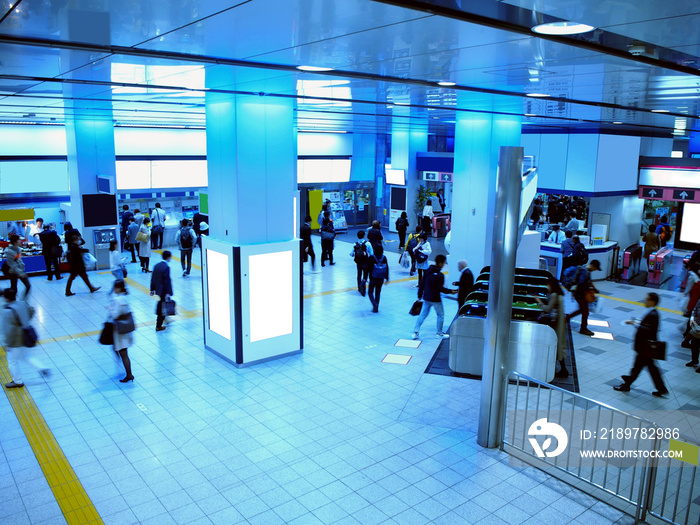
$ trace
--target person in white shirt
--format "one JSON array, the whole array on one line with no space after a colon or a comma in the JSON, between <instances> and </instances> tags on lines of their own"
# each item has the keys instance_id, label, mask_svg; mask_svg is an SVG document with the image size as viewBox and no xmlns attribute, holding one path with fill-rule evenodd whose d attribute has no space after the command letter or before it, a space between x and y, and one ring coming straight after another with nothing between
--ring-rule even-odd
<instances>
[{"instance_id":1,"label":"person in white shirt","mask_svg":"<svg viewBox=\"0 0 700 525\"><path fill-rule=\"evenodd\" d=\"M432 230L432 222L434 215L432 204L432 200L428 199L423 209L422 216L422 222L423 232L426 232L428 235Z\"/></svg>"},{"instance_id":2,"label":"person in white shirt","mask_svg":"<svg viewBox=\"0 0 700 525\"><path fill-rule=\"evenodd\" d=\"M560 244L565 240L565 235L563 231L561 231L559 224L555 224L551 233L548 238L548 242Z\"/></svg>"},{"instance_id":3,"label":"person in white shirt","mask_svg":"<svg viewBox=\"0 0 700 525\"><path fill-rule=\"evenodd\" d=\"M166 218L166 212L161 207L161 203L156 203L151 215L152 230L151 241L151 249L162 249L164 229Z\"/></svg>"},{"instance_id":4,"label":"person in white shirt","mask_svg":"<svg viewBox=\"0 0 700 525\"><path fill-rule=\"evenodd\" d=\"M29 235L31 242L32 242L38 245L41 245L39 234L43 232L43 224L44 222L42 218L37 218L34 224L29 224Z\"/></svg>"},{"instance_id":5,"label":"person in white shirt","mask_svg":"<svg viewBox=\"0 0 700 525\"><path fill-rule=\"evenodd\" d=\"M573 216L570 216L570 220L567 223L563 228L564 231L572 231L575 235L577 232L579 228L579 222L577 218Z\"/></svg>"},{"instance_id":6,"label":"person in white shirt","mask_svg":"<svg viewBox=\"0 0 700 525\"><path fill-rule=\"evenodd\" d=\"M125 272L125 260L118 248L118 241L115 240L110 241L109 249L110 271L115 278L115 280L122 280L126 277Z\"/></svg>"}]
</instances>

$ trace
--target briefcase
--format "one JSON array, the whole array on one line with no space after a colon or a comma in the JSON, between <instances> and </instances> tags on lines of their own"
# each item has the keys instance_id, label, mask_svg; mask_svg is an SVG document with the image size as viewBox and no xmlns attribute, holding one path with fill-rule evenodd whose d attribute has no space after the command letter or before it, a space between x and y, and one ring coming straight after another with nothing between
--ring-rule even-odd
<instances>
[{"instance_id":1,"label":"briefcase","mask_svg":"<svg viewBox=\"0 0 700 525\"><path fill-rule=\"evenodd\" d=\"M171 300L161 301L161 310L160 314L164 316L176 316L176 305L175 301Z\"/></svg>"},{"instance_id":2,"label":"briefcase","mask_svg":"<svg viewBox=\"0 0 700 525\"><path fill-rule=\"evenodd\" d=\"M647 349L647 353L649 357L655 360L666 360L666 342L660 341L649 341Z\"/></svg>"},{"instance_id":3,"label":"briefcase","mask_svg":"<svg viewBox=\"0 0 700 525\"><path fill-rule=\"evenodd\" d=\"M410 315L415 316L419 315L421 312L423 305L423 301L419 300L418 300L413 303L413 304L409 312Z\"/></svg>"}]
</instances>

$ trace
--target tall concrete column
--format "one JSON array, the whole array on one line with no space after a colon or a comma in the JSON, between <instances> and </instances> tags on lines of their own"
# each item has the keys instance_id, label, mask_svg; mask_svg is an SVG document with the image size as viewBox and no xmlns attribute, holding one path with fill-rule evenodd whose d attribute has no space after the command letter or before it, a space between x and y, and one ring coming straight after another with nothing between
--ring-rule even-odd
<instances>
[{"instance_id":1,"label":"tall concrete column","mask_svg":"<svg viewBox=\"0 0 700 525\"><path fill-rule=\"evenodd\" d=\"M497 173L499 148L503 146L520 146L521 116L457 112L455 127L455 142L451 229L452 229L450 259L454 262L465 258L476 277L481 268L490 264ZM465 97L460 94L459 107L477 107L502 111L520 112L522 108L513 107L513 100L477 98L467 93Z\"/></svg>"},{"instance_id":2,"label":"tall concrete column","mask_svg":"<svg viewBox=\"0 0 700 525\"><path fill-rule=\"evenodd\" d=\"M293 100L262 96L239 96L208 92L206 99L210 237L203 239L204 338L206 348L239 367L300 352L303 345L300 246L296 233L296 182L297 142ZM227 70L208 72L207 86L233 85L244 80L238 77L226 78ZM251 79L245 81L259 82L259 92L290 88L276 85L274 80ZM255 71L253 75L266 75L270 73Z\"/></svg>"},{"instance_id":3,"label":"tall concrete column","mask_svg":"<svg viewBox=\"0 0 700 525\"><path fill-rule=\"evenodd\" d=\"M406 177L407 210L410 226L412 232L419 221L416 215L416 200L419 186L424 182L418 179L418 173L416 169L416 162L417 152L427 152L428 138L427 131L406 130L406 119L399 119L397 113L403 111L408 114L409 109L395 105L393 110L397 118L392 130L391 151L391 165L393 169L404 169ZM423 212L421 208L418 212Z\"/></svg>"}]
</instances>

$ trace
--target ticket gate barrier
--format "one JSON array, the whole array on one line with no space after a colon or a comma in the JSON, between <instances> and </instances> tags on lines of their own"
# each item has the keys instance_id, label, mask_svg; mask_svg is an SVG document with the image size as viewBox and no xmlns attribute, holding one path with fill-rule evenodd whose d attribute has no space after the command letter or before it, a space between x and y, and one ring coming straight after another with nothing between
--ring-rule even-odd
<instances>
[{"instance_id":1,"label":"ticket gate barrier","mask_svg":"<svg viewBox=\"0 0 700 525\"><path fill-rule=\"evenodd\" d=\"M662 284L672 276L671 264L673 259L673 248L665 247L653 253L649 256L648 265L648 270L647 284L658 285Z\"/></svg>"},{"instance_id":2,"label":"ticket gate barrier","mask_svg":"<svg viewBox=\"0 0 700 525\"><path fill-rule=\"evenodd\" d=\"M622 265L621 280L628 281L637 275L641 272L643 255L643 249L639 244L634 244L626 248L622 256Z\"/></svg>"}]
</instances>

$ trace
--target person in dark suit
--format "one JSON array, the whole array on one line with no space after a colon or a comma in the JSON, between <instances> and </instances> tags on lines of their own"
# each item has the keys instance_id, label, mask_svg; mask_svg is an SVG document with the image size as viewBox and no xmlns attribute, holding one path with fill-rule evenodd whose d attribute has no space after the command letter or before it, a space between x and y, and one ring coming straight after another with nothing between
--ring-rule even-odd
<instances>
[{"instance_id":1,"label":"person in dark suit","mask_svg":"<svg viewBox=\"0 0 700 525\"><path fill-rule=\"evenodd\" d=\"M62 253L61 242L60 238L55 230L51 229L50 225L46 224L39 236L42 246L42 254L44 258L49 282L53 279L53 275L58 280L62 279L59 268L59 259Z\"/></svg>"},{"instance_id":2,"label":"person in dark suit","mask_svg":"<svg viewBox=\"0 0 700 525\"><path fill-rule=\"evenodd\" d=\"M305 263L310 257L312 269L315 270L315 254L311 238L311 234L312 232L310 224L312 220L311 216L307 215L305 218L305 222L301 226L300 233L300 237L303 242L303 247L304 253L303 257Z\"/></svg>"},{"instance_id":3,"label":"person in dark suit","mask_svg":"<svg viewBox=\"0 0 700 525\"><path fill-rule=\"evenodd\" d=\"M173 294L172 283L170 272L169 262L171 259L171 252L165 249L162 253L162 261L155 265L152 272L150 291L150 295L158 295L159 299L157 306L157 311L156 332L165 330L164 321L166 317L162 314L163 308L163 303L171 298Z\"/></svg>"},{"instance_id":4,"label":"person in dark suit","mask_svg":"<svg viewBox=\"0 0 700 525\"><path fill-rule=\"evenodd\" d=\"M622 375L623 383L613 387L617 391L628 392L644 367L648 368L656 389L652 394L657 397L661 397L669 392L665 386L659 370L653 358L650 357L648 351L650 341L657 341L660 317L656 308L659 302L659 298L658 294L652 292L647 295L645 302L647 310L639 323L634 342L634 348L636 355L633 367L629 375ZM627 324L635 324L635 321L627 321Z\"/></svg>"},{"instance_id":5,"label":"person in dark suit","mask_svg":"<svg viewBox=\"0 0 700 525\"><path fill-rule=\"evenodd\" d=\"M469 294L473 290L474 284L474 277L465 260L460 260L457 266L460 273L460 280L453 282L453 286L458 286L458 308L462 306L466 301Z\"/></svg>"},{"instance_id":6,"label":"person in dark suit","mask_svg":"<svg viewBox=\"0 0 700 525\"><path fill-rule=\"evenodd\" d=\"M128 229L130 222L130 218L135 215L129 210L129 206L125 204L123 207L123 211L121 219L121 231L122 251L127 249L128 239Z\"/></svg>"}]
</instances>

